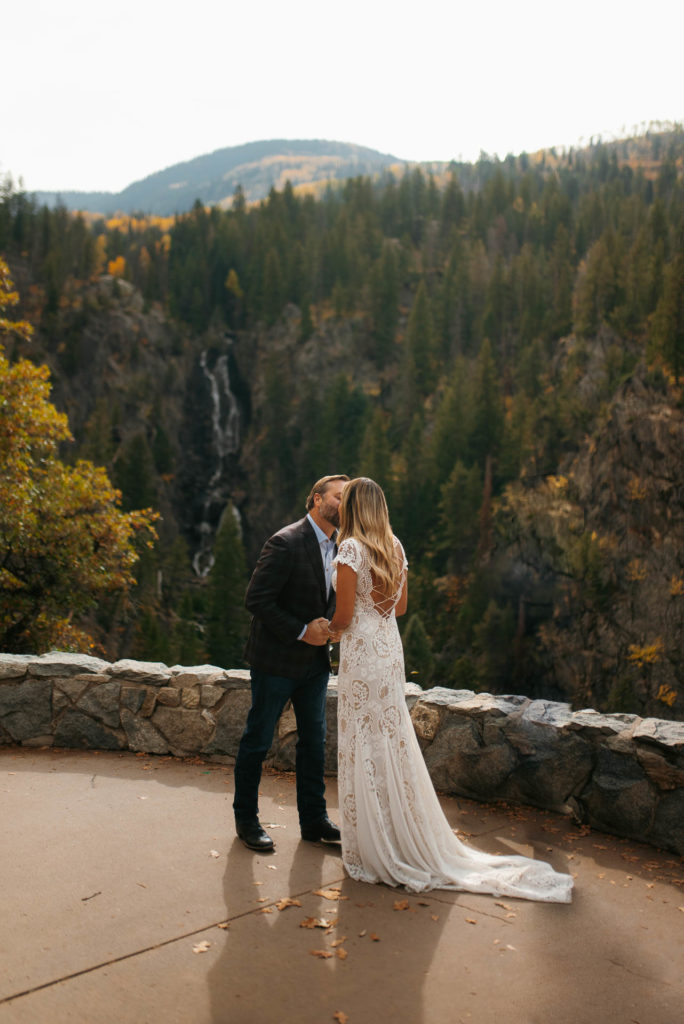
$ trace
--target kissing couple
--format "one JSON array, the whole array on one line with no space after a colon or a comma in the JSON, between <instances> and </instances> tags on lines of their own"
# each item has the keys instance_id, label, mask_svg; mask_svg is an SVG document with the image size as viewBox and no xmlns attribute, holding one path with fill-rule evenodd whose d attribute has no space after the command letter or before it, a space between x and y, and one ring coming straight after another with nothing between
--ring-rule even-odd
<instances>
[{"instance_id":1,"label":"kissing couple","mask_svg":"<svg viewBox=\"0 0 684 1024\"><path fill-rule=\"evenodd\" d=\"M421 752L406 705L404 657L396 618L406 612L408 597L408 564L402 544L392 531L384 492L372 479L332 475L317 480L309 494L304 518L279 530L265 543L247 589L246 606L253 616L244 656L251 667L252 703L236 759L234 810L237 835L250 850L269 851L275 845L258 820L258 791L263 761L270 747L279 716L290 699L297 722L296 789L301 837L312 842L341 843L344 867L352 879L403 887L412 893L449 889L551 902L570 903L573 879L544 862L516 855L491 856L461 842L453 832L441 808ZM327 684L330 672L329 643L340 641L338 684L338 785L340 828L330 820L326 808L324 774Z\"/></svg>"}]
</instances>

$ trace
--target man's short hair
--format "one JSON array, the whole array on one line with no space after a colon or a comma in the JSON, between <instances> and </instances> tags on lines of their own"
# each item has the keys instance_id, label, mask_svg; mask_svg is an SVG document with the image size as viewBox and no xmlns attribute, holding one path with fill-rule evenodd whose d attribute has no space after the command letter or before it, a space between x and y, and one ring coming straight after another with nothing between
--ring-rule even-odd
<instances>
[{"instance_id":1,"label":"man's short hair","mask_svg":"<svg viewBox=\"0 0 684 1024\"><path fill-rule=\"evenodd\" d=\"M329 475L322 478L317 481L312 488L306 501L306 511L308 512L314 507L314 498L315 494L319 494L323 496L330 484L336 481L343 481L347 482L350 478L347 475L341 474Z\"/></svg>"}]
</instances>

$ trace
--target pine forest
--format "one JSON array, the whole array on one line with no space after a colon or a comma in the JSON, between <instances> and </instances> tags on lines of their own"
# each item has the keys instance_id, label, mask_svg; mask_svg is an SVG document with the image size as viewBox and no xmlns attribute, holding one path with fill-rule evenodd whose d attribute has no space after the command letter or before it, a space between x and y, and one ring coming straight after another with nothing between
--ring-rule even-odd
<instances>
[{"instance_id":1,"label":"pine forest","mask_svg":"<svg viewBox=\"0 0 684 1024\"><path fill-rule=\"evenodd\" d=\"M599 710L684 718L684 134L677 128L580 149L462 163L423 165L308 188L289 184L249 204L238 187L228 209L201 205L176 216L79 214L41 205L6 179L0 197L0 650L33 653L59 646L116 658L243 667L244 589L262 544L271 533L304 514L304 499L316 478L335 473L371 476L385 488L392 522L410 560L409 611L402 624L408 677L421 685L545 697Z\"/></svg>"}]
</instances>

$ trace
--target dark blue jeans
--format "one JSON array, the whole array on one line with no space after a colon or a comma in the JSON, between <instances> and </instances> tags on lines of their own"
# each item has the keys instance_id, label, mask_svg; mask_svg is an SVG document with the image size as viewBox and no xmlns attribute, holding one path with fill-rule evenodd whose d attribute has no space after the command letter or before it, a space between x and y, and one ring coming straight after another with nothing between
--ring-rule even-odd
<instances>
[{"instance_id":1,"label":"dark blue jeans","mask_svg":"<svg viewBox=\"0 0 684 1024\"><path fill-rule=\"evenodd\" d=\"M287 701L291 700L296 719L298 736L296 747L296 791L300 824L307 825L326 815L324 772L326 724L326 696L329 673L327 671L302 679L275 676L251 669L252 703L235 764L235 793L233 805L236 822L247 822L258 818L258 792L264 758L271 746L277 722Z\"/></svg>"}]
</instances>

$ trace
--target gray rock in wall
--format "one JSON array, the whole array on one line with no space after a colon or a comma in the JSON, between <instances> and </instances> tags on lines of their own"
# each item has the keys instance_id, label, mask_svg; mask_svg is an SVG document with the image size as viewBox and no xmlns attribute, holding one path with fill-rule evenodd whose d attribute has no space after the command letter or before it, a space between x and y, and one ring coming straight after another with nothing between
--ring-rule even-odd
<instances>
[{"instance_id":1,"label":"gray rock in wall","mask_svg":"<svg viewBox=\"0 0 684 1024\"><path fill-rule=\"evenodd\" d=\"M224 702L219 711L213 708L208 711L215 724L215 731L203 748L205 753L232 756L236 756L238 748L251 703L251 693L247 690L235 690L227 691Z\"/></svg>"},{"instance_id":2,"label":"gray rock in wall","mask_svg":"<svg viewBox=\"0 0 684 1024\"><path fill-rule=\"evenodd\" d=\"M169 753L170 749L169 743L154 727L148 719L139 717L125 707L121 713L121 719L130 750L152 754L164 754Z\"/></svg>"},{"instance_id":3,"label":"gray rock in wall","mask_svg":"<svg viewBox=\"0 0 684 1024\"><path fill-rule=\"evenodd\" d=\"M123 735L114 732L81 711L67 710L59 721L54 733L54 745L58 747L112 750L126 749L126 741Z\"/></svg>"},{"instance_id":4,"label":"gray rock in wall","mask_svg":"<svg viewBox=\"0 0 684 1024\"><path fill-rule=\"evenodd\" d=\"M598 749L596 767L586 788L579 796L579 800L587 815L590 823L609 832L630 837L647 836L653 825L657 801L656 791L639 765L631 758L606 749Z\"/></svg>"},{"instance_id":5,"label":"gray rock in wall","mask_svg":"<svg viewBox=\"0 0 684 1024\"><path fill-rule=\"evenodd\" d=\"M514 752L501 733L492 732L487 736L490 742L485 745L483 734L477 723L466 716L452 712L445 715L438 733L433 741L424 751L424 757L435 787L441 791L457 793L477 799L481 798L490 799L497 794L516 766L517 760Z\"/></svg>"},{"instance_id":6,"label":"gray rock in wall","mask_svg":"<svg viewBox=\"0 0 684 1024\"><path fill-rule=\"evenodd\" d=\"M0 679L15 679L22 678L27 674L28 666L35 657L27 655L15 655L7 654L2 656L0 663Z\"/></svg>"},{"instance_id":7,"label":"gray rock in wall","mask_svg":"<svg viewBox=\"0 0 684 1024\"><path fill-rule=\"evenodd\" d=\"M96 685L91 686L85 694L79 698L77 704L78 708L90 716L110 727L117 728L120 724L119 702L121 686L118 681L104 681Z\"/></svg>"},{"instance_id":8,"label":"gray rock in wall","mask_svg":"<svg viewBox=\"0 0 684 1024\"><path fill-rule=\"evenodd\" d=\"M168 684L172 674L170 669L164 663L145 662L128 659L123 659L110 666L112 676L125 678L126 682L147 683L152 685L163 686Z\"/></svg>"},{"instance_id":9,"label":"gray rock in wall","mask_svg":"<svg viewBox=\"0 0 684 1024\"><path fill-rule=\"evenodd\" d=\"M549 702L535 701L520 712L509 716L499 728L516 753L516 765L506 783L503 792L506 798L558 810L564 809L570 797L583 788L591 773L595 758L593 744L565 729L571 716L570 711L561 707L549 708Z\"/></svg>"},{"instance_id":10,"label":"gray rock in wall","mask_svg":"<svg viewBox=\"0 0 684 1024\"><path fill-rule=\"evenodd\" d=\"M89 655L65 652L52 651L31 659L29 670L31 675L47 677L107 673L110 669L110 664L98 658Z\"/></svg>"},{"instance_id":11,"label":"gray rock in wall","mask_svg":"<svg viewBox=\"0 0 684 1024\"><path fill-rule=\"evenodd\" d=\"M677 851L684 855L684 788L662 796L658 804L652 827L646 836L647 841L664 848Z\"/></svg>"},{"instance_id":12,"label":"gray rock in wall","mask_svg":"<svg viewBox=\"0 0 684 1024\"><path fill-rule=\"evenodd\" d=\"M171 752L176 756L186 756L199 753L204 750L214 730L214 725L195 711L189 709L158 706L150 720L152 724L168 742Z\"/></svg>"},{"instance_id":13,"label":"gray rock in wall","mask_svg":"<svg viewBox=\"0 0 684 1024\"><path fill-rule=\"evenodd\" d=\"M37 733L46 733L50 731L52 719L52 686L49 680L29 680L15 684L6 684L0 687L0 723L14 741L26 740Z\"/></svg>"},{"instance_id":14,"label":"gray rock in wall","mask_svg":"<svg viewBox=\"0 0 684 1024\"><path fill-rule=\"evenodd\" d=\"M667 721L651 718L640 720L633 733L634 741L645 741L655 744L675 753L684 753L684 722Z\"/></svg>"}]
</instances>

